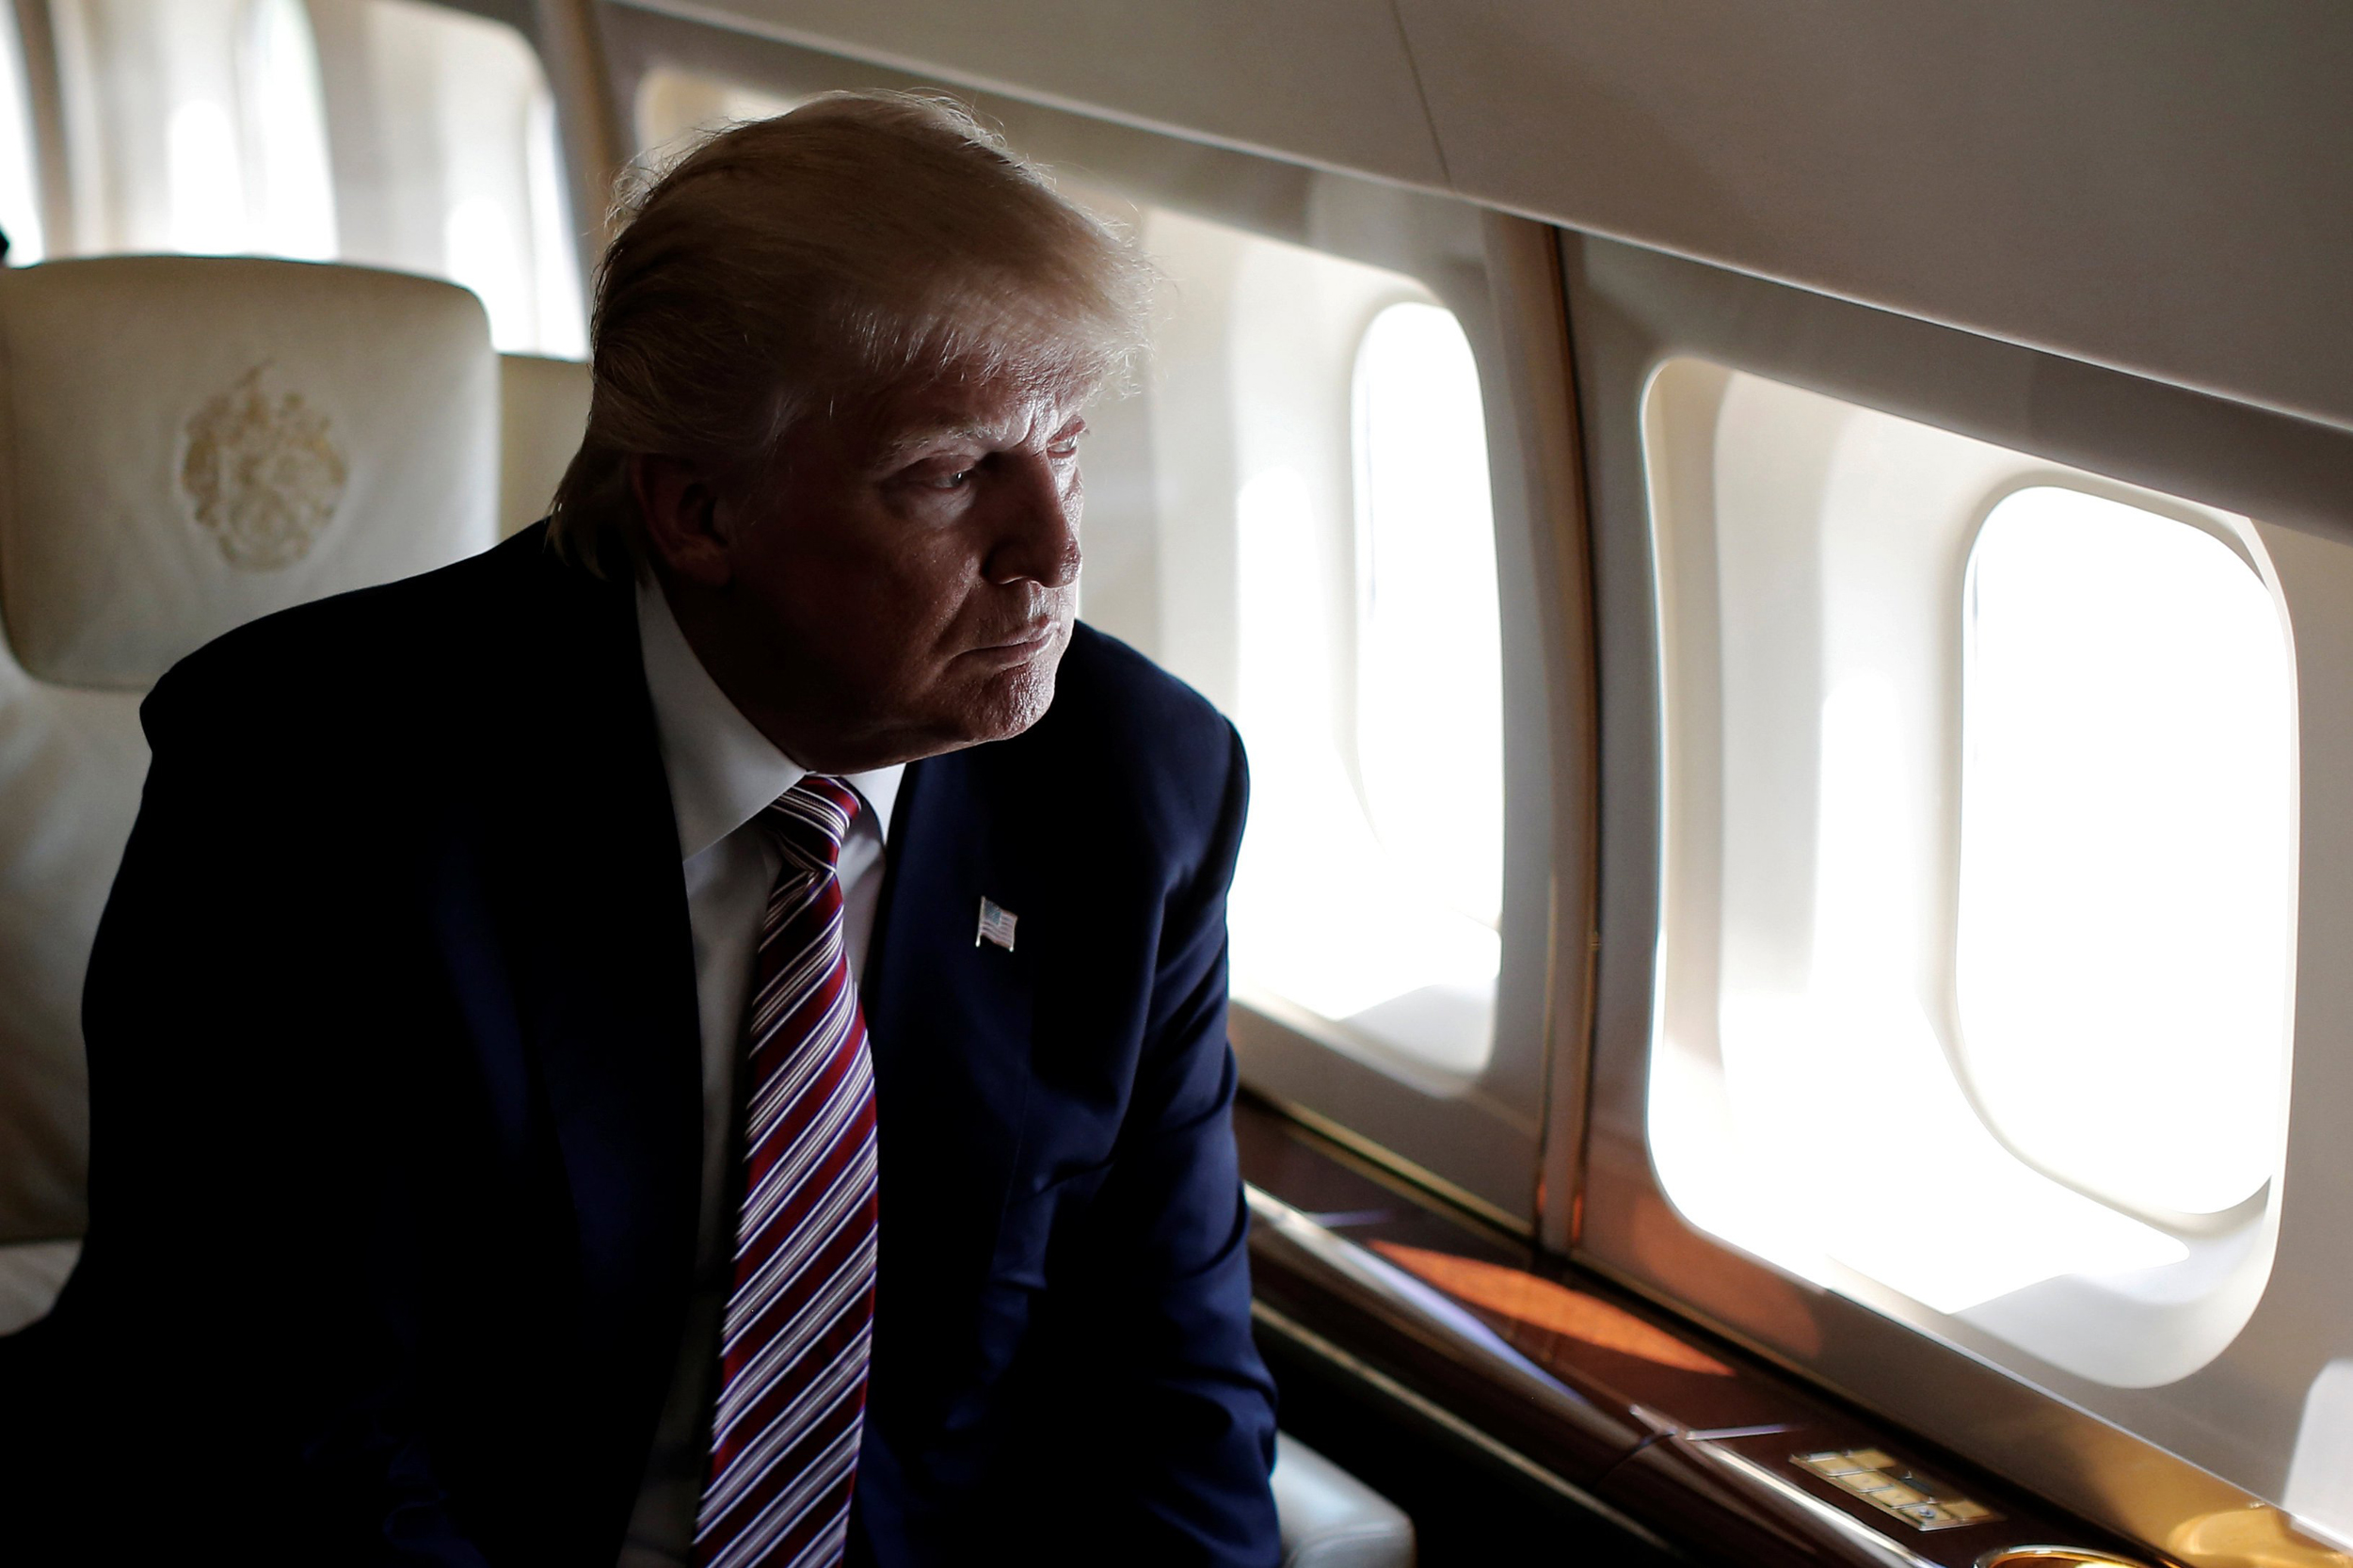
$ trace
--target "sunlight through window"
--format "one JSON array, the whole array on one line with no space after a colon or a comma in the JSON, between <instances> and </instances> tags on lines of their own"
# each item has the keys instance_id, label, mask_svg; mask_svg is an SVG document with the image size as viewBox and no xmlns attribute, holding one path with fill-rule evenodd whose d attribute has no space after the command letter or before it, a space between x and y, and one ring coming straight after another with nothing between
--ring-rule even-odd
<instances>
[{"instance_id":1,"label":"sunlight through window","mask_svg":"<svg viewBox=\"0 0 2353 1568\"><path fill-rule=\"evenodd\" d=\"M1436 306L1406 302L1385 309L1367 330L1356 368L1355 402L1363 612L1358 656L1359 755L1367 801L1378 836L1437 903L1492 929L1497 918L1502 863L1502 752L1499 640L1493 526L1481 405L1472 350L1452 313Z\"/></svg>"},{"instance_id":2,"label":"sunlight through window","mask_svg":"<svg viewBox=\"0 0 2353 1568\"><path fill-rule=\"evenodd\" d=\"M530 104L526 136L528 188L538 330L536 352L583 360L588 357L585 308L582 295L579 243L570 224L571 204L565 181L559 126L552 96L543 82L535 88Z\"/></svg>"},{"instance_id":3,"label":"sunlight through window","mask_svg":"<svg viewBox=\"0 0 2353 1568\"><path fill-rule=\"evenodd\" d=\"M167 154L169 187L169 236L172 249L196 254L232 254L248 249L247 195L235 129L227 109L217 101L202 99L182 104L172 111L167 129Z\"/></svg>"},{"instance_id":4,"label":"sunlight through window","mask_svg":"<svg viewBox=\"0 0 2353 1568\"><path fill-rule=\"evenodd\" d=\"M336 221L317 56L306 10L299 0L260 0L253 9L249 47L255 173L254 210L255 249L303 260L333 260L337 251Z\"/></svg>"},{"instance_id":5,"label":"sunlight through window","mask_svg":"<svg viewBox=\"0 0 2353 1568\"><path fill-rule=\"evenodd\" d=\"M524 38L510 26L410 0L369 0L365 8L371 94L364 121L355 116L354 135L370 141L384 171L374 193L376 240L359 259L442 275L477 293L488 316L492 342L503 352L580 353L584 347L580 294L562 275L577 277L578 256L561 180L554 115L541 64ZM410 216L437 212L440 221L428 232Z\"/></svg>"},{"instance_id":6,"label":"sunlight through window","mask_svg":"<svg viewBox=\"0 0 2353 1568\"><path fill-rule=\"evenodd\" d=\"M8 238L8 264L20 266L41 261L47 249L42 224L37 166L27 88L23 67L24 56L12 8L0 8L0 229Z\"/></svg>"},{"instance_id":7,"label":"sunlight through window","mask_svg":"<svg viewBox=\"0 0 2353 1568\"><path fill-rule=\"evenodd\" d=\"M166 250L341 261L448 278L480 295L499 349L580 357L586 351L579 240L573 230L553 100L534 47L515 26L421 0L113 0L58 6L59 68L77 195L75 248L86 254ZM19 207L30 201L30 172L19 196L0 154L0 220L17 234ZM6 81L0 81L0 120L13 112Z\"/></svg>"},{"instance_id":8,"label":"sunlight through window","mask_svg":"<svg viewBox=\"0 0 2353 1568\"><path fill-rule=\"evenodd\" d=\"M2077 490L2045 486L2018 490L1993 508L1973 550L1968 603L1957 980L1964 1062L1990 1117L2025 1155L2057 1175L2134 1208L2215 1214L2252 1197L2269 1178L2280 1151L2294 874L2294 684L2279 616L2261 580L2232 548L2201 528Z\"/></svg>"},{"instance_id":9,"label":"sunlight through window","mask_svg":"<svg viewBox=\"0 0 2353 1568\"><path fill-rule=\"evenodd\" d=\"M447 277L479 296L489 317L493 338L502 347L520 346L532 341L535 326L531 280L525 268L528 249L515 232L508 211L488 196L470 196L455 203L445 216L443 248Z\"/></svg>"}]
</instances>

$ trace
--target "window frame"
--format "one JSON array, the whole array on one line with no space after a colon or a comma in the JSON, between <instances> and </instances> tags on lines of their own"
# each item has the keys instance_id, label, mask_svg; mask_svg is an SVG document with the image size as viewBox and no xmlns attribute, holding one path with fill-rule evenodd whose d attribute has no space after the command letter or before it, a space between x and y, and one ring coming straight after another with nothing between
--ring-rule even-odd
<instances>
[{"instance_id":1,"label":"window frame","mask_svg":"<svg viewBox=\"0 0 2353 1568\"><path fill-rule=\"evenodd\" d=\"M1661 886L1660 670L1641 406L1654 370L1673 358L1697 358L2258 520L2294 611L2301 573L2317 595L2353 599L2353 561L2342 581L2320 552L2353 538L2353 433L1599 237L1563 233L1564 264L1592 489L1601 746L1601 933L1583 1104L1564 1106L1585 1142L1571 1205L1547 1209L1541 1240L1577 1261L2089 1517L2141 1541L2164 1544L2197 1516L2249 1505L2253 1494L2174 1457L2146 1433L2166 1425L2165 1390L2100 1390L2045 1365L2030 1377L2000 1369L1965 1343L1927 1335L1839 1295L1801 1284L1682 1222L1659 1186L1645 1142L1646 1104ZM2335 638L2326 616L2296 625L2303 760L2297 1014L2299 1037L2313 1039L2314 960L2353 927L2345 893L2321 886L2311 868L2353 833L2353 792L2325 776L2335 735L2353 734L2353 702L2314 693L2311 673ZM2309 1055L2295 1064L2291 1131L2319 1092ZM2260 1336L2260 1315L2217 1362L2217 1368Z\"/></svg>"},{"instance_id":2,"label":"window frame","mask_svg":"<svg viewBox=\"0 0 2353 1568\"><path fill-rule=\"evenodd\" d=\"M2056 1363L2100 1391L2175 1383L2216 1358L2249 1322L2273 1265L2281 1210L2265 1199L2205 1218L2144 1213L2037 1161L1988 1112L1961 1017L1959 931L1973 552L1987 519L2025 476L2166 526L2196 504L2148 494L1999 445L1693 357L1674 357L1646 377L1642 413L1662 690L1660 918L1645 1144L1680 1220L1931 1336L1956 1330L1991 1361ZM1849 714L1875 691L1894 707L1875 765L1897 770L1879 848L1895 875L1873 926L1884 948L1851 926L1855 842L1833 827L1859 814L1857 754L1833 765L1833 702ZM1860 1185L1953 1217L1966 1240L1924 1249L1877 1224L1785 1225L1781 1219L1806 1191ZM2247 528L2247 554L2222 552L2260 600L2281 655L2292 655L2260 531L2216 514L2217 526ZM2106 1260L2041 1270L2058 1233ZM2145 1290L2104 1288L2099 1274L2158 1267ZM1882 1073L1905 1080L1913 1103L1890 1097ZM1772 1016L1807 1021L1778 1044ZM1903 977L1894 995L1877 995L1873 976ZM1776 1112L1764 1072L1792 1097ZM1764 1066L1779 1051L1792 1052L1786 1077ZM1977 1179L2001 1189L1972 1209Z\"/></svg>"}]
</instances>

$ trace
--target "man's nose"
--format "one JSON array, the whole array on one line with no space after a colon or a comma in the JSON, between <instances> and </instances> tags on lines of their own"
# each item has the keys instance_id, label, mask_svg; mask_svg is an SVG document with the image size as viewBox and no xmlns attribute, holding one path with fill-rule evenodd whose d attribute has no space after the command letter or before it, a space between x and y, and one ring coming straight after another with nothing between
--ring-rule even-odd
<instances>
[{"instance_id":1,"label":"man's nose","mask_svg":"<svg viewBox=\"0 0 2353 1568\"><path fill-rule=\"evenodd\" d=\"M1077 582L1081 561L1079 529L1081 491L1075 471L1065 479L1047 458L1025 456L1007 465L1000 488L999 536L984 564L987 580L1003 584L1030 579L1055 589Z\"/></svg>"}]
</instances>

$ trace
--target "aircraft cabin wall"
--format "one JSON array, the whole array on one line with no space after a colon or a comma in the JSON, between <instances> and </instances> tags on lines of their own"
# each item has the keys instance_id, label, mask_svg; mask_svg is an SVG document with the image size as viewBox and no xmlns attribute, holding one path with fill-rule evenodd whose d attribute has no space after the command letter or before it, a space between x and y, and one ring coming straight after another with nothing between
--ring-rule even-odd
<instances>
[{"instance_id":1,"label":"aircraft cabin wall","mask_svg":"<svg viewBox=\"0 0 2353 1568\"><path fill-rule=\"evenodd\" d=\"M1459 1224L1529 1280L1751 1365L2194 1568L2347 1562L2353 1533L2353 1165L2334 1129L2353 1093L2353 983L2336 958L2352 936L2353 379L2352 22L2320 6L1997 5L1962 13L1765 10L1697 0L1634 18L1599 6L1312 0L1305 5L581 0L19 0L0 19L0 206L13 264L136 250L336 260L450 280L479 298L507 398L498 529L536 515L582 413L583 276L614 163L839 88L952 89L1144 246L1163 273L1154 355L1090 416L1084 616L1192 681L1238 722L1254 761L1253 825L1233 897L1234 1041L1256 1117ZM0 1143L30 1153L0 1184L0 1229L29 1320L71 1263L80 1213L72 1012L103 879L40 894L40 836L17 831L9 1013L0 1023ZM1337 1271L1433 1336L1526 1329L1452 1264L1277 1194L1253 1171L1266 1272ZM1607 1467L1546 1485L1639 1535ZM0 552L11 646L24 663L33 620ZM120 787L78 831L93 843L129 823ZM1269 1333L1332 1347L1284 1296ZM125 723L102 720L119 772L138 760ZM1705 1424L1673 1424L1659 1445L1706 1448ZM1491 1430L1464 1440L1542 1471Z\"/></svg>"},{"instance_id":2,"label":"aircraft cabin wall","mask_svg":"<svg viewBox=\"0 0 2353 1568\"><path fill-rule=\"evenodd\" d=\"M2313 1048L2332 909L2322 679L2308 619L2342 620L2331 540L2345 537L2345 275L2331 264L2345 109L2320 63L2353 51L2343 19L2285 6L2238 19L2087 6L1806 23L1700 6L1634 25L1584 8L1096 8L1084 28L1051 3L947 22L923 8L754 0L729 8L748 29L1008 96L1545 214L1590 236L1562 242L1593 527L1600 777L1587 803L1576 714L1549 715L1551 1024L1594 1010L1591 1105L1558 1060L1544 1236L1984 1458L1987 1439L1952 1408L1988 1401L2058 1431L1992 1462L2041 1483L2109 1442L2092 1414L2319 1522L2353 1506L2331 1478L2340 1313L2289 1304L2340 1267L2339 1245L2292 1217L2331 1213L2336 1176L2314 1171L2298 1207L2293 1134L2338 1101ZM1246 988L1236 1032L1255 1084L1480 1205L1494 1203L1493 1152L1433 1108L1495 1097L1486 1082L1448 1089L1367 1022ZM1310 1092L1277 1064L1312 1037L1429 1094L1398 1126L1335 1064ZM2069 1501L2180 1550L2181 1498L2119 1496L2121 1459L2063 1490ZM1577 625L1505 612L1503 666L1581 680ZM1598 813L1597 970L1590 998L1558 920L1580 900L1578 812ZM1237 604L1250 602L1249 550L1318 504L1310 487L1285 511L1231 522L1163 505L1160 526L1237 537ZM1281 470L1188 429L1195 463L1241 513ZM1964 1235L1907 1264L1912 1228L1875 1217L1881 1204L1945 1216ZM1500 582L1561 581L1560 566L1498 532ZM1343 759L1363 737L1297 712L1258 734L1328 730ZM1365 682L1362 620L1326 634ZM1528 400L1492 354L1483 378L1490 404ZM1849 1172L1854 1215L1803 1212ZM1682 1013L1716 1046L1691 1069ZM2252 269L2230 233L2274 235ZM1064 159L1095 171L1110 128ZM1224 666L1176 664L1224 698ZM1564 507L1550 524L1575 552L1579 520ZM1962 1354L1908 1351L1920 1331Z\"/></svg>"}]
</instances>

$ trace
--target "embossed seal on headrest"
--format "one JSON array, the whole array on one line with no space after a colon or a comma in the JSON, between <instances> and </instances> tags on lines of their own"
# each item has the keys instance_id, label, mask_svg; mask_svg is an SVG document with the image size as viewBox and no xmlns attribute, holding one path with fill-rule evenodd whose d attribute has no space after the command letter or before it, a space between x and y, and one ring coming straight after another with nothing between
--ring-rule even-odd
<instances>
[{"instance_id":1,"label":"embossed seal on headrest","mask_svg":"<svg viewBox=\"0 0 2353 1568\"><path fill-rule=\"evenodd\" d=\"M302 560L332 518L348 479L345 458L329 436L329 421L293 391L273 399L261 384L266 362L252 368L199 409L186 425L188 443L181 472L181 485L194 505L196 521L214 536L231 566L252 570L280 569Z\"/></svg>"}]
</instances>

